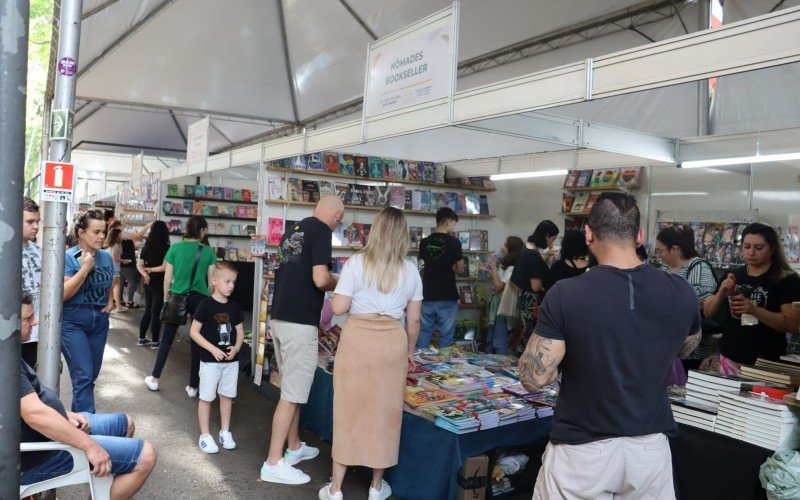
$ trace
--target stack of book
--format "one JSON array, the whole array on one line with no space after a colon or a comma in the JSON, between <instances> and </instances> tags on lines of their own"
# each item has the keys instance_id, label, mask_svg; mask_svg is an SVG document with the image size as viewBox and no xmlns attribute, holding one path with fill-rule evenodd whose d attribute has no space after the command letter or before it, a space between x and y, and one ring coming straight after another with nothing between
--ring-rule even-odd
<instances>
[{"instance_id":1,"label":"stack of book","mask_svg":"<svg viewBox=\"0 0 800 500\"><path fill-rule=\"evenodd\" d=\"M798 429L797 427L798 419L786 405L781 400L743 391L741 392L721 392L719 410L714 428L714 432L725 435L769 449L776 450L786 439L790 439L789 447L793 448L797 446Z\"/></svg>"},{"instance_id":2,"label":"stack of book","mask_svg":"<svg viewBox=\"0 0 800 500\"><path fill-rule=\"evenodd\" d=\"M500 423L498 409L491 403L481 398L467 398L458 405L462 410L478 419L480 430L498 427Z\"/></svg>"},{"instance_id":3,"label":"stack of book","mask_svg":"<svg viewBox=\"0 0 800 500\"><path fill-rule=\"evenodd\" d=\"M790 364L766 360L759 358L754 366L743 365L741 371L743 376L776 384L789 385L796 385L800 384L800 367Z\"/></svg>"},{"instance_id":4,"label":"stack of book","mask_svg":"<svg viewBox=\"0 0 800 500\"><path fill-rule=\"evenodd\" d=\"M723 375L715 373L709 373L690 370L688 374L688 379L686 387L686 401L697 404L710 405L716 408L719 404L719 393L722 391L740 391L743 384L751 385L760 383L758 381L750 378Z\"/></svg>"},{"instance_id":5,"label":"stack of book","mask_svg":"<svg viewBox=\"0 0 800 500\"><path fill-rule=\"evenodd\" d=\"M443 389L454 394L464 396L483 393L487 390L487 385L485 381L477 377L471 376L462 376L455 374L444 374L431 375L430 380Z\"/></svg>"},{"instance_id":6,"label":"stack of book","mask_svg":"<svg viewBox=\"0 0 800 500\"><path fill-rule=\"evenodd\" d=\"M678 423L702 429L713 432L716 418L717 410L715 405L691 402L684 400L672 400L671 406L674 419Z\"/></svg>"},{"instance_id":7,"label":"stack of book","mask_svg":"<svg viewBox=\"0 0 800 500\"><path fill-rule=\"evenodd\" d=\"M435 405L442 404L454 401L459 398L453 394L438 388L432 389L427 389L420 387L413 387L405 386L405 403L412 408L422 408Z\"/></svg>"},{"instance_id":8,"label":"stack of book","mask_svg":"<svg viewBox=\"0 0 800 500\"><path fill-rule=\"evenodd\" d=\"M479 420L463 410L454 403L446 404L428 407L424 411L435 417L435 425L451 432L458 434L465 434L479 430L480 426Z\"/></svg>"}]
</instances>

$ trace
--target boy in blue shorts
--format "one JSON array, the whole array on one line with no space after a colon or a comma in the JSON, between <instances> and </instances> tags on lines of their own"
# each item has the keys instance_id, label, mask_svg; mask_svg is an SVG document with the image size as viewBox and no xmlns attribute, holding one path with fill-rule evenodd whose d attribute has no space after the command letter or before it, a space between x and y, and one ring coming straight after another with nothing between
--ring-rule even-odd
<instances>
[{"instance_id":1,"label":"boy in blue shorts","mask_svg":"<svg viewBox=\"0 0 800 500\"><path fill-rule=\"evenodd\" d=\"M236 397L239 367L238 355L244 339L243 322L243 314L238 304L229 300L237 277L237 271L229 262L218 262L214 267L212 278L213 294L199 304L193 319L190 331L191 338L202 349L201 357L198 416L200 429L199 448L206 453L217 453L219 449L209 431L209 424L211 404L218 393L220 397L220 406L221 428L218 438L224 449L233 450L236 446L230 430L232 400Z\"/></svg>"}]
</instances>

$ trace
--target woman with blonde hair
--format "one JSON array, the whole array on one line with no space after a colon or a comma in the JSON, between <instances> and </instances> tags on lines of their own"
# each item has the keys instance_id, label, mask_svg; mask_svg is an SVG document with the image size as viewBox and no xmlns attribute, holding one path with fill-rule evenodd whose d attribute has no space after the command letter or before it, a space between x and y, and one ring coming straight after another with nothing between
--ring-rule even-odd
<instances>
[{"instance_id":1,"label":"woman with blonde hair","mask_svg":"<svg viewBox=\"0 0 800 500\"><path fill-rule=\"evenodd\" d=\"M391 496L391 488L383 479L384 469L397 465L406 373L414 368L413 351L419 334L422 298L422 282L416 266L405 258L409 245L409 232L402 210L390 207L381 211L374 221L367 246L348 260L343 269L332 302L333 313L339 315L348 314L339 343L334 370L333 466L332 480L319 491L319 499L343 499L341 487L347 466L359 465L373 468L373 478L369 492L369 500L382 500ZM401 321L406 316L405 329Z\"/></svg>"}]
</instances>

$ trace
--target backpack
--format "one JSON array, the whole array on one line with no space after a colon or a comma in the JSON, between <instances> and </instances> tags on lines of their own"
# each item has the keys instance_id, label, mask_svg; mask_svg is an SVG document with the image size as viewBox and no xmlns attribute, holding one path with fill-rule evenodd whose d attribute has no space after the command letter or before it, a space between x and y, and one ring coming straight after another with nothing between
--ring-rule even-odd
<instances>
[{"instance_id":1,"label":"backpack","mask_svg":"<svg viewBox=\"0 0 800 500\"><path fill-rule=\"evenodd\" d=\"M726 313L722 307L716 316L706 319L701 308L701 327L703 335L709 335L724 332L724 319ZM703 264L709 267L716 280L720 281L712 265L707 261L703 259L698 259L691 265L689 267L687 271L687 278L696 267Z\"/></svg>"}]
</instances>

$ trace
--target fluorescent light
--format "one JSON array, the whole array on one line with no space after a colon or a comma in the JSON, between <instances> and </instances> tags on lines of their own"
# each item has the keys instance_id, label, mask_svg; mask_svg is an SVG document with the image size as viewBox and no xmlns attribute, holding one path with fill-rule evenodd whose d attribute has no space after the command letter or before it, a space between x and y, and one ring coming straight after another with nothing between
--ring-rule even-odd
<instances>
[{"instance_id":1,"label":"fluorescent light","mask_svg":"<svg viewBox=\"0 0 800 500\"><path fill-rule=\"evenodd\" d=\"M696 196L706 196L710 194L707 192L660 192L658 193L651 193L651 196Z\"/></svg>"},{"instance_id":2,"label":"fluorescent light","mask_svg":"<svg viewBox=\"0 0 800 500\"><path fill-rule=\"evenodd\" d=\"M564 176L568 174L568 169L563 169L561 170L555 170L533 171L516 173L500 174L495 174L490 176L491 181L505 180L542 177L553 176Z\"/></svg>"},{"instance_id":3,"label":"fluorescent light","mask_svg":"<svg viewBox=\"0 0 800 500\"><path fill-rule=\"evenodd\" d=\"M800 152L792 153L750 156L744 157L739 157L715 159L704 160L684 161L680 163L681 168L694 168L713 167L729 165L749 164L754 163L787 161L792 160L800 160Z\"/></svg>"}]
</instances>

